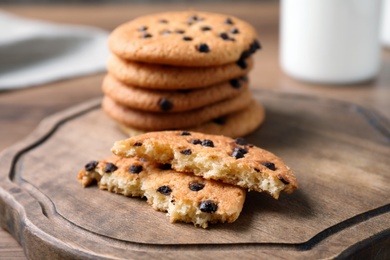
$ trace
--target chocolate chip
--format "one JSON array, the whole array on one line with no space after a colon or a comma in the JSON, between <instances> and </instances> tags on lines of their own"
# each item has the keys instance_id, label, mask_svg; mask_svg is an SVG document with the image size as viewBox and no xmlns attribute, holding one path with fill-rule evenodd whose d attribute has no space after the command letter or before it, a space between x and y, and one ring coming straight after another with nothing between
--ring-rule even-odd
<instances>
[{"instance_id":1,"label":"chocolate chip","mask_svg":"<svg viewBox=\"0 0 390 260\"><path fill-rule=\"evenodd\" d=\"M220 37L225 40L229 40L229 37L227 33L220 33L219 36Z\"/></svg>"},{"instance_id":2,"label":"chocolate chip","mask_svg":"<svg viewBox=\"0 0 390 260\"><path fill-rule=\"evenodd\" d=\"M170 30L166 30L161 33L163 35L171 34L173 32Z\"/></svg>"},{"instance_id":3,"label":"chocolate chip","mask_svg":"<svg viewBox=\"0 0 390 260\"><path fill-rule=\"evenodd\" d=\"M213 213L217 211L218 207L216 203L214 201L210 200L205 200L207 201L202 201L199 206L199 207L202 212L209 213Z\"/></svg>"},{"instance_id":4,"label":"chocolate chip","mask_svg":"<svg viewBox=\"0 0 390 260\"><path fill-rule=\"evenodd\" d=\"M138 31L146 31L148 28L149 27L143 26L142 26L138 28Z\"/></svg>"},{"instance_id":5,"label":"chocolate chip","mask_svg":"<svg viewBox=\"0 0 390 260\"><path fill-rule=\"evenodd\" d=\"M243 51L239 59L240 60L244 60L248 58L252 53L248 50L244 51Z\"/></svg>"},{"instance_id":6,"label":"chocolate chip","mask_svg":"<svg viewBox=\"0 0 390 260\"><path fill-rule=\"evenodd\" d=\"M237 61L236 64L242 69L246 69L247 67L247 62L246 64L245 60L241 60L241 59Z\"/></svg>"},{"instance_id":7,"label":"chocolate chip","mask_svg":"<svg viewBox=\"0 0 390 260\"><path fill-rule=\"evenodd\" d=\"M210 147L214 147L214 144L212 140L206 139L202 141L201 145L203 146Z\"/></svg>"},{"instance_id":8,"label":"chocolate chip","mask_svg":"<svg viewBox=\"0 0 390 260\"><path fill-rule=\"evenodd\" d=\"M168 100L169 99L163 98L159 101L159 106L161 110L166 111L168 111L172 109L173 107L173 103Z\"/></svg>"},{"instance_id":9,"label":"chocolate chip","mask_svg":"<svg viewBox=\"0 0 390 260\"><path fill-rule=\"evenodd\" d=\"M232 28L230 31L231 34L239 34L239 30L236 28Z\"/></svg>"},{"instance_id":10,"label":"chocolate chip","mask_svg":"<svg viewBox=\"0 0 390 260\"><path fill-rule=\"evenodd\" d=\"M259 42L255 39L250 46L249 50L251 53L255 53L258 49L261 49L261 46Z\"/></svg>"},{"instance_id":11,"label":"chocolate chip","mask_svg":"<svg viewBox=\"0 0 390 260\"><path fill-rule=\"evenodd\" d=\"M157 189L157 192L159 192L164 195L170 195L172 191L172 190L169 186L165 185L162 186Z\"/></svg>"},{"instance_id":12,"label":"chocolate chip","mask_svg":"<svg viewBox=\"0 0 390 260\"><path fill-rule=\"evenodd\" d=\"M275 164L271 162L265 162L261 163L262 165L273 171L277 170L276 169Z\"/></svg>"},{"instance_id":13,"label":"chocolate chip","mask_svg":"<svg viewBox=\"0 0 390 260\"><path fill-rule=\"evenodd\" d=\"M241 145L247 145L248 144L246 140L244 138L240 137L235 139L235 143Z\"/></svg>"},{"instance_id":14,"label":"chocolate chip","mask_svg":"<svg viewBox=\"0 0 390 260\"><path fill-rule=\"evenodd\" d=\"M89 162L85 165L85 170L87 171L91 171L95 169L97 167L98 163L98 162L93 160Z\"/></svg>"},{"instance_id":15,"label":"chocolate chip","mask_svg":"<svg viewBox=\"0 0 390 260\"><path fill-rule=\"evenodd\" d=\"M183 40L188 41L192 41L193 40L192 37L185 36L184 35Z\"/></svg>"},{"instance_id":16,"label":"chocolate chip","mask_svg":"<svg viewBox=\"0 0 390 260\"><path fill-rule=\"evenodd\" d=\"M142 143L140 142L135 142L133 146L139 147L137 146L142 146Z\"/></svg>"},{"instance_id":17,"label":"chocolate chip","mask_svg":"<svg viewBox=\"0 0 390 260\"><path fill-rule=\"evenodd\" d=\"M142 38L150 38L153 36L151 34L147 33L146 33L142 35Z\"/></svg>"},{"instance_id":18,"label":"chocolate chip","mask_svg":"<svg viewBox=\"0 0 390 260\"><path fill-rule=\"evenodd\" d=\"M107 163L104 170L105 173L111 173L117 170L118 168L117 166L112 163Z\"/></svg>"},{"instance_id":19,"label":"chocolate chip","mask_svg":"<svg viewBox=\"0 0 390 260\"><path fill-rule=\"evenodd\" d=\"M202 141L199 139L194 139L190 141L190 143L195 145L200 144L202 144Z\"/></svg>"},{"instance_id":20,"label":"chocolate chip","mask_svg":"<svg viewBox=\"0 0 390 260\"><path fill-rule=\"evenodd\" d=\"M198 183L195 182L191 183L190 184L189 189L192 191L198 191L202 190L205 186L206 185L202 183Z\"/></svg>"},{"instance_id":21,"label":"chocolate chip","mask_svg":"<svg viewBox=\"0 0 390 260\"><path fill-rule=\"evenodd\" d=\"M208 45L204 43L202 43L197 46L197 50L202 53L208 53L210 50Z\"/></svg>"},{"instance_id":22,"label":"chocolate chip","mask_svg":"<svg viewBox=\"0 0 390 260\"><path fill-rule=\"evenodd\" d=\"M186 131L182 131L180 134L180 136L189 136L192 134L190 132Z\"/></svg>"},{"instance_id":23,"label":"chocolate chip","mask_svg":"<svg viewBox=\"0 0 390 260\"><path fill-rule=\"evenodd\" d=\"M238 150L240 153L244 154L248 153L247 149L245 148L237 147L235 148L234 149L234 150Z\"/></svg>"},{"instance_id":24,"label":"chocolate chip","mask_svg":"<svg viewBox=\"0 0 390 260\"><path fill-rule=\"evenodd\" d=\"M237 89L241 87L241 84L238 79L233 79L229 81L230 85L234 88Z\"/></svg>"},{"instance_id":25,"label":"chocolate chip","mask_svg":"<svg viewBox=\"0 0 390 260\"><path fill-rule=\"evenodd\" d=\"M212 30L211 27L207 26L204 26L202 27L201 28L202 31L207 31Z\"/></svg>"},{"instance_id":26,"label":"chocolate chip","mask_svg":"<svg viewBox=\"0 0 390 260\"><path fill-rule=\"evenodd\" d=\"M171 170L172 168L171 164L163 164L161 167L162 170Z\"/></svg>"},{"instance_id":27,"label":"chocolate chip","mask_svg":"<svg viewBox=\"0 0 390 260\"><path fill-rule=\"evenodd\" d=\"M226 19L224 23L227 24L233 25L234 23L230 17Z\"/></svg>"},{"instance_id":28,"label":"chocolate chip","mask_svg":"<svg viewBox=\"0 0 390 260\"><path fill-rule=\"evenodd\" d=\"M256 172L260 172L260 170L258 168L254 168L254 169Z\"/></svg>"},{"instance_id":29,"label":"chocolate chip","mask_svg":"<svg viewBox=\"0 0 390 260\"><path fill-rule=\"evenodd\" d=\"M177 29L179 30L175 30L175 33L182 34L186 33L185 32L184 30Z\"/></svg>"},{"instance_id":30,"label":"chocolate chip","mask_svg":"<svg viewBox=\"0 0 390 260\"><path fill-rule=\"evenodd\" d=\"M179 152L182 154L187 155L191 155L192 153L191 149L186 149Z\"/></svg>"},{"instance_id":31,"label":"chocolate chip","mask_svg":"<svg viewBox=\"0 0 390 260\"><path fill-rule=\"evenodd\" d=\"M237 159L244 158L244 153L238 149L235 148L232 154L231 155L231 156L236 158Z\"/></svg>"},{"instance_id":32,"label":"chocolate chip","mask_svg":"<svg viewBox=\"0 0 390 260\"><path fill-rule=\"evenodd\" d=\"M290 182L286 180L280 175L278 175L278 179L284 183L284 184L288 185Z\"/></svg>"},{"instance_id":33,"label":"chocolate chip","mask_svg":"<svg viewBox=\"0 0 390 260\"><path fill-rule=\"evenodd\" d=\"M142 165L132 165L132 167L131 165L129 169L128 169L130 173L136 174L140 173L143 169Z\"/></svg>"},{"instance_id":34,"label":"chocolate chip","mask_svg":"<svg viewBox=\"0 0 390 260\"><path fill-rule=\"evenodd\" d=\"M217 118L216 118L212 120L213 122L219 125L224 125L225 124L225 120L221 117Z\"/></svg>"},{"instance_id":35,"label":"chocolate chip","mask_svg":"<svg viewBox=\"0 0 390 260\"><path fill-rule=\"evenodd\" d=\"M165 23L164 24L168 23L168 20L164 19L161 19L157 22L161 23Z\"/></svg>"}]
</instances>

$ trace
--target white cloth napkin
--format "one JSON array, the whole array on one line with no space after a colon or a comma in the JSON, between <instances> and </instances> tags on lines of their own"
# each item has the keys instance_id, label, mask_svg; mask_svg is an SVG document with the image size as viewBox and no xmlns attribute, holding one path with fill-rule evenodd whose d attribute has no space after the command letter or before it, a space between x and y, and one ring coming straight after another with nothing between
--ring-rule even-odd
<instances>
[{"instance_id":1,"label":"white cloth napkin","mask_svg":"<svg viewBox=\"0 0 390 260\"><path fill-rule=\"evenodd\" d=\"M99 29L85 26L63 25L22 18L0 11L0 90L22 88L34 86L57 80L68 78L104 71L106 62L108 56L107 41L108 33Z\"/></svg>"}]
</instances>

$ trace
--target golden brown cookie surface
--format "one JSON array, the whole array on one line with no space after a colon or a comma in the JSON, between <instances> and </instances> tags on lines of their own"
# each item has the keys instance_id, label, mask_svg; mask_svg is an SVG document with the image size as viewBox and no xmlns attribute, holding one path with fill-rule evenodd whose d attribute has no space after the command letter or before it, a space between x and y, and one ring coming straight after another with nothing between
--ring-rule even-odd
<instances>
[{"instance_id":1,"label":"golden brown cookie surface","mask_svg":"<svg viewBox=\"0 0 390 260\"><path fill-rule=\"evenodd\" d=\"M78 179L85 186L89 186L93 181L97 181L99 187L110 191L128 196L135 196L146 197L148 202L156 210L167 211L171 222L181 221L185 222L194 223L194 225L206 228L208 223L225 222L234 222L238 217L242 209L245 199L245 191L241 188L210 180L206 180L200 177L189 174L175 172L167 165L161 165L138 158L121 158L116 156L112 156L104 160L88 162L84 169L79 172Z\"/></svg>"},{"instance_id":2,"label":"golden brown cookie surface","mask_svg":"<svg viewBox=\"0 0 390 260\"><path fill-rule=\"evenodd\" d=\"M253 68L253 59L249 58L245 60L246 67L241 69L236 63L231 63L218 66L208 67L180 67L151 64L130 61L126 61L115 56L111 56L108 61L108 71L119 80L127 84L145 88L156 89L181 89L202 88L206 87L246 75Z\"/></svg>"},{"instance_id":3,"label":"golden brown cookie surface","mask_svg":"<svg viewBox=\"0 0 390 260\"><path fill-rule=\"evenodd\" d=\"M120 57L131 60L149 63L174 65L178 66L215 66L229 63L238 62L256 51L260 46L256 39L256 32L252 26L238 18L228 15L194 11L184 11L182 12L171 12L154 14L140 17L122 25L114 30L109 39L109 47L111 51Z\"/></svg>"},{"instance_id":4,"label":"golden brown cookie surface","mask_svg":"<svg viewBox=\"0 0 390 260\"><path fill-rule=\"evenodd\" d=\"M203 134L194 132L180 131L164 131L160 132L152 132L132 137L128 139L116 142L112 150L114 154L125 157L140 156L161 163L168 163L172 165L172 168L180 172L191 172L206 179L213 179L240 186L246 188L258 191L266 191L274 197L278 198L281 191L283 190L289 193L298 188L297 187L296 177L280 158L270 152L246 143L244 139L240 138L235 140L229 137Z\"/></svg>"}]
</instances>

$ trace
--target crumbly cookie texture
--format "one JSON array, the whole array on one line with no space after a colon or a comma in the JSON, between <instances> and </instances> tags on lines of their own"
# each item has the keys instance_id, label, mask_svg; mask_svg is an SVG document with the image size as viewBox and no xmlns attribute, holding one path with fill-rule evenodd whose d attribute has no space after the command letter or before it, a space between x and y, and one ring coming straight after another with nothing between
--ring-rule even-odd
<instances>
[{"instance_id":1,"label":"crumbly cookie texture","mask_svg":"<svg viewBox=\"0 0 390 260\"><path fill-rule=\"evenodd\" d=\"M248 90L248 82L247 77L242 77L238 78L206 88L188 90L184 91L166 90L157 90L141 88L133 86L126 85L108 74L105 78L102 85L103 92L113 100L120 105L135 109L152 112L177 112L193 110L224 100L231 98L243 92Z\"/></svg>"},{"instance_id":2,"label":"crumbly cookie texture","mask_svg":"<svg viewBox=\"0 0 390 260\"><path fill-rule=\"evenodd\" d=\"M109 41L109 47L111 51L120 57L131 60L149 63L185 66L214 66L236 62L241 66L240 62L255 52L261 46L256 39L256 31L252 26L238 18L229 15L192 11L185 11L183 12L170 12L154 14L140 17L122 25L115 29L110 36Z\"/></svg>"},{"instance_id":3,"label":"crumbly cookie texture","mask_svg":"<svg viewBox=\"0 0 390 260\"><path fill-rule=\"evenodd\" d=\"M221 135L228 136L234 138L247 135L252 132L262 124L265 118L265 111L263 106L259 103L254 100L252 100L249 106L244 109L212 120L201 125L196 127L188 128L185 130L191 131L217 135ZM142 134L148 131L139 129L122 124L118 122L118 125L122 132L123 132L130 137L136 135Z\"/></svg>"},{"instance_id":4,"label":"crumbly cookie texture","mask_svg":"<svg viewBox=\"0 0 390 260\"><path fill-rule=\"evenodd\" d=\"M179 129L198 126L211 120L228 114L234 112L244 109L250 105L252 99L250 91L246 90L235 97L207 106L194 110L177 113L156 113L137 110L122 106L113 101L110 97L106 96L103 98L102 107L105 112L111 117L117 121L125 125L146 130L155 131L169 129Z\"/></svg>"},{"instance_id":5,"label":"crumbly cookie texture","mask_svg":"<svg viewBox=\"0 0 390 260\"><path fill-rule=\"evenodd\" d=\"M289 168L282 160L270 152L246 143L245 139L239 138L235 140L230 137L210 135L200 133L184 131L163 131L161 132L152 132L141 135L135 136L125 140L115 142L112 151L114 154L125 157L140 156L161 163L168 163L172 165L172 168L180 172L189 172L207 179L212 179L239 186L251 190L267 192L277 199L281 191L289 193L298 188L295 176Z\"/></svg>"},{"instance_id":6,"label":"crumbly cookie texture","mask_svg":"<svg viewBox=\"0 0 390 260\"><path fill-rule=\"evenodd\" d=\"M85 187L97 182L99 188L107 190L127 196L140 197L146 197L148 202L156 210L167 212L171 223L179 221L183 222L192 223L196 226L206 228L208 227L208 223L227 222L234 222L239 216L245 200L246 193L242 188L206 179L189 174L176 172L170 168L170 165L161 165L138 158L122 158L114 156L104 160L98 161L92 161L86 164L85 169L81 170L78 175L79 182Z\"/></svg>"},{"instance_id":7,"label":"crumbly cookie texture","mask_svg":"<svg viewBox=\"0 0 390 260\"><path fill-rule=\"evenodd\" d=\"M152 89L182 89L203 88L246 75L253 68L253 59L250 57L242 61L245 66L240 66L235 63L230 63L217 66L207 67L179 67L137 62L125 60L113 55L108 60L107 67L108 71L119 80L129 85Z\"/></svg>"}]
</instances>

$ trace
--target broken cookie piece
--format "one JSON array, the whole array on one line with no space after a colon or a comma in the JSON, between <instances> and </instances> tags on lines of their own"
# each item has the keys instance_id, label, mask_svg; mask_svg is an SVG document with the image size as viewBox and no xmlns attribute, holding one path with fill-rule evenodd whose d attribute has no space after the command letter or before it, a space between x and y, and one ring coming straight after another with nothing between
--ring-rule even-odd
<instances>
[{"instance_id":1,"label":"broken cookie piece","mask_svg":"<svg viewBox=\"0 0 390 260\"><path fill-rule=\"evenodd\" d=\"M298 188L295 176L282 160L270 152L246 143L242 138L236 140L223 136L210 135L199 133L186 131L186 135L181 131L162 131L160 132L152 132L140 135L124 140L115 143L112 152L118 156L127 157L139 156L164 164L171 164L173 169L179 172L193 173L206 179L212 179L222 181L222 182L261 192L264 191L270 194L277 199L281 191L289 193Z\"/></svg>"},{"instance_id":2,"label":"broken cookie piece","mask_svg":"<svg viewBox=\"0 0 390 260\"><path fill-rule=\"evenodd\" d=\"M190 174L176 172L166 165L158 164L144 159L132 158L122 158L114 156L104 160L98 161L92 161L86 165L84 169L79 172L78 177L79 182L85 187L90 185L96 181L100 189L106 189L112 192L134 197L146 197L148 202L156 210L167 212L171 222L181 221L183 222L192 223L196 226L207 228L208 223L227 222L234 222L239 216L245 200L246 192L241 188L211 180L207 180ZM108 167L111 171L105 171Z\"/></svg>"}]
</instances>

